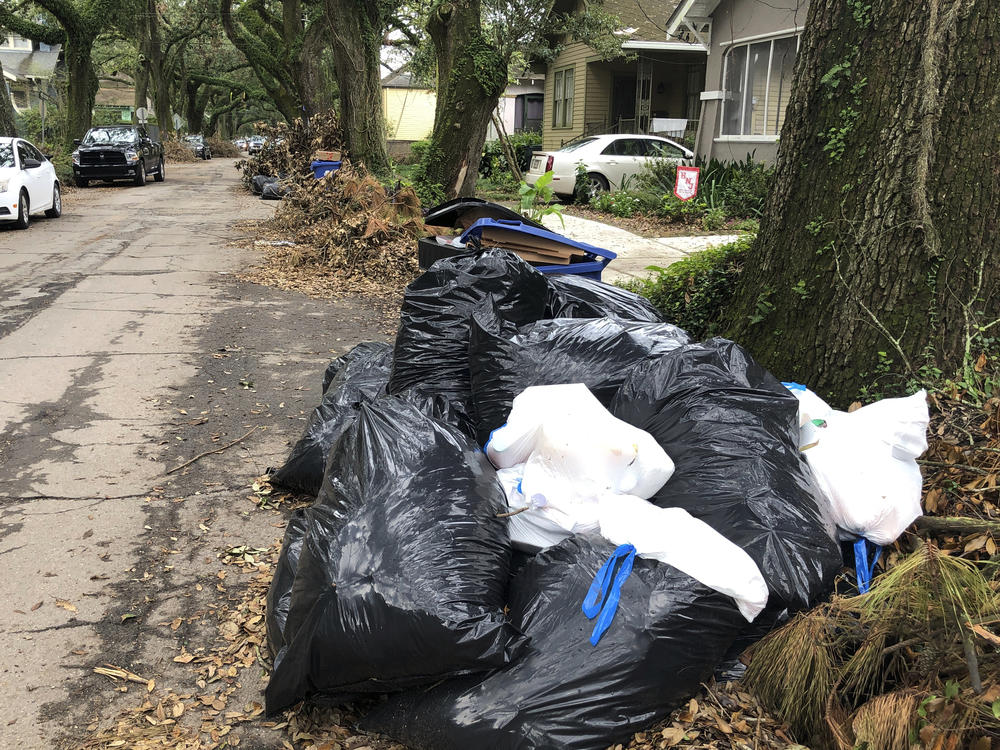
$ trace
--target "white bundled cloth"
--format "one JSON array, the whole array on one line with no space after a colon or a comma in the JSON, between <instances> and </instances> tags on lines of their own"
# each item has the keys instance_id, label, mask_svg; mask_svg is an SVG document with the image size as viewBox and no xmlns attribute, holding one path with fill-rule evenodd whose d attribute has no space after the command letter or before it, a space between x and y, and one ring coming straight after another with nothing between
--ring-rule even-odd
<instances>
[{"instance_id":1,"label":"white bundled cloth","mask_svg":"<svg viewBox=\"0 0 1000 750\"><path fill-rule=\"evenodd\" d=\"M927 448L926 434L929 422L926 394L923 390L908 397L885 399L860 408L850 413L833 410L811 391L797 384L786 384L800 402L800 446L833 512L833 517L845 540L861 536L878 545L892 544L921 514L922 477L916 460Z\"/></svg>"},{"instance_id":2,"label":"white bundled cloth","mask_svg":"<svg viewBox=\"0 0 1000 750\"><path fill-rule=\"evenodd\" d=\"M767 603L767 587L757 566L743 550L682 509L661 509L645 500L657 492L673 474L674 464L651 435L613 417L582 384L529 387L515 398L507 424L493 433L485 451L498 470L511 512L508 528L513 545L532 551L555 545L574 533L598 532L615 544L633 544L638 555L672 565L715 590L733 597L746 620L753 620Z\"/></svg>"}]
</instances>

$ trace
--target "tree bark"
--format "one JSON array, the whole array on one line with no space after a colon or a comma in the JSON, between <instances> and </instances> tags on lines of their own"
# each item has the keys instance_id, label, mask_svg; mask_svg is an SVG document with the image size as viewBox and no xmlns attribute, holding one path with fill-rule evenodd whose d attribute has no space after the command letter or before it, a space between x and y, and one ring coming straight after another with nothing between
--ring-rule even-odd
<instances>
[{"instance_id":1,"label":"tree bark","mask_svg":"<svg viewBox=\"0 0 1000 750\"><path fill-rule=\"evenodd\" d=\"M440 3L432 10L427 27L435 48L438 72L438 86L435 122L430 145L421 164L422 177L426 183L442 186L447 197L472 196L474 190L487 129L493 112L506 85L508 59L487 40L482 31L481 6L479 0L455 0Z\"/></svg>"},{"instance_id":2,"label":"tree bark","mask_svg":"<svg viewBox=\"0 0 1000 750\"><path fill-rule=\"evenodd\" d=\"M92 62L92 51L96 36L67 28L64 55L67 72L67 139L83 138L92 125L92 114L99 83Z\"/></svg>"},{"instance_id":3,"label":"tree bark","mask_svg":"<svg viewBox=\"0 0 1000 750\"><path fill-rule=\"evenodd\" d=\"M339 90L341 124L348 153L354 163L363 163L373 173L386 173L389 168L385 122L382 101L380 70L381 42L387 26L389 8L384 0L326 0L325 8Z\"/></svg>"},{"instance_id":4,"label":"tree bark","mask_svg":"<svg viewBox=\"0 0 1000 750\"><path fill-rule=\"evenodd\" d=\"M1000 266L994 253L1000 245L1000 171L997 167L1000 138L1000 92L995 83L1000 75L1000 10L992 0L929 0L924 4L895 0L812 0L795 70L795 80L781 135L776 173L757 239L747 258L730 307L724 313L728 335L746 346L782 380L800 380L838 403L849 402L865 384L892 388L938 368L946 375L975 380L974 361L1000 330Z\"/></svg>"},{"instance_id":5,"label":"tree bark","mask_svg":"<svg viewBox=\"0 0 1000 750\"><path fill-rule=\"evenodd\" d=\"M160 18L155 0L146 0L146 12L145 16L146 30L143 40L142 48L147 61L148 77L152 84L154 109L158 127L162 138L167 136L174 128L171 114L169 81L165 66L164 54L160 32Z\"/></svg>"},{"instance_id":6,"label":"tree bark","mask_svg":"<svg viewBox=\"0 0 1000 750\"><path fill-rule=\"evenodd\" d=\"M3 76L3 72L2 63L0 63L0 137L17 137L16 125L12 103Z\"/></svg>"}]
</instances>

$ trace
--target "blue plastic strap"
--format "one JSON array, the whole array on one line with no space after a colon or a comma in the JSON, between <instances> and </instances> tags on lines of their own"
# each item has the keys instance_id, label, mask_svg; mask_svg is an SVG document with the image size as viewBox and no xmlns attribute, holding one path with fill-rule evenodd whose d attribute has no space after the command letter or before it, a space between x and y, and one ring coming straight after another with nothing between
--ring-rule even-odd
<instances>
[{"instance_id":1,"label":"blue plastic strap","mask_svg":"<svg viewBox=\"0 0 1000 750\"><path fill-rule=\"evenodd\" d=\"M807 391L807 386L794 382L782 382L782 385L787 389L791 391Z\"/></svg>"},{"instance_id":2,"label":"blue plastic strap","mask_svg":"<svg viewBox=\"0 0 1000 750\"><path fill-rule=\"evenodd\" d=\"M870 587L874 569L881 555L882 547L873 543L862 537L857 540L854 545L856 575L858 590L861 594L867 593ZM874 555L869 563L869 544L874 551Z\"/></svg>"},{"instance_id":3,"label":"blue plastic strap","mask_svg":"<svg viewBox=\"0 0 1000 750\"><path fill-rule=\"evenodd\" d=\"M598 571L582 605L582 611L588 619L598 618L589 642L595 646L610 626L615 615L620 598L620 590L632 570L636 551L632 544L623 544L616 549ZM622 560L616 576L613 572L619 560Z\"/></svg>"}]
</instances>

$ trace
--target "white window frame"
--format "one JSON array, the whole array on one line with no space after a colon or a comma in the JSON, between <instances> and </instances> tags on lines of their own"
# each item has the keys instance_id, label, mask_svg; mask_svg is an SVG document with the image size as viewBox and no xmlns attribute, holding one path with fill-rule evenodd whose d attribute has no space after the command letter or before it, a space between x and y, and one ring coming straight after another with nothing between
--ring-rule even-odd
<instances>
[{"instance_id":1,"label":"white window frame","mask_svg":"<svg viewBox=\"0 0 1000 750\"><path fill-rule=\"evenodd\" d=\"M722 78L723 94L719 111L717 141L777 142L780 134L758 134L746 133L746 118L747 104L746 97L753 94L748 91L746 83L749 77L750 57L750 46L764 42L769 42L768 62L765 80L764 109L762 121L767 130L770 86L773 61L774 42L794 37L796 41L796 57L801 43L801 29L795 29L788 33L780 33L776 35L763 35L745 38L724 43ZM738 103L731 100L725 86L728 79L729 62L735 49L745 47L746 52L742 77L743 96ZM722 133L725 122L726 107L735 105L740 107L740 134Z\"/></svg>"}]
</instances>

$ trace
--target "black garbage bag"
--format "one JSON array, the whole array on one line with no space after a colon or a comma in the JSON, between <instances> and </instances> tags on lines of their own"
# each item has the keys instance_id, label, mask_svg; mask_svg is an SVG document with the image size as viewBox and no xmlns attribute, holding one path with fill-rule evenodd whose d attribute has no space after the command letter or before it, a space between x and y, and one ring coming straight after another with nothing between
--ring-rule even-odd
<instances>
[{"instance_id":1,"label":"black garbage bag","mask_svg":"<svg viewBox=\"0 0 1000 750\"><path fill-rule=\"evenodd\" d=\"M384 342L370 341L359 343L345 354L332 360L324 371L322 387L322 393L326 394L334 380L343 372L356 372L358 367L364 368L366 363L374 361L385 361L391 363L392 345ZM344 379L352 379L351 374L337 381L342 383Z\"/></svg>"},{"instance_id":2,"label":"black garbage bag","mask_svg":"<svg viewBox=\"0 0 1000 750\"><path fill-rule=\"evenodd\" d=\"M372 400L385 393L392 362L392 347L382 342L364 342L330 364L324 375L324 395L320 405L315 408L300 439L293 447L286 462L270 476L272 483L309 494L315 495L320 488L330 447L353 421L362 403Z\"/></svg>"},{"instance_id":3,"label":"black garbage bag","mask_svg":"<svg viewBox=\"0 0 1000 750\"><path fill-rule=\"evenodd\" d=\"M472 315L479 304L491 300L501 318L516 326L540 319L543 315L547 285L544 276L514 254L504 250L492 249L475 254L466 254L437 261L432 268L407 287L401 310L401 321L394 348L394 359L388 392L395 394L416 386L428 394L443 394L452 404L460 427L470 435L475 433L470 413L469 336Z\"/></svg>"},{"instance_id":4,"label":"black garbage bag","mask_svg":"<svg viewBox=\"0 0 1000 750\"><path fill-rule=\"evenodd\" d=\"M547 229L545 226L518 213L502 205L479 198L467 197L459 197L445 202L431 208L424 214L424 221L426 225L433 226L459 228L468 228L476 221L483 218L517 221L541 229Z\"/></svg>"},{"instance_id":5,"label":"black garbage bag","mask_svg":"<svg viewBox=\"0 0 1000 750\"><path fill-rule=\"evenodd\" d=\"M269 648L272 655L277 654L284 643L283 636L291 595L291 590L298 566L298 561L306 530L305 509L297 509L291 515L287 524L277 565L268 591L266 603L266 628Z\"/></svg>"},{"instance_id":6,"label":"black garbage bag","mask_svg":"<svg viewBox=\"0 0 1000 750\"><path fill-rule=\"evenodd\" d=\"M283 184L279 181L273 181L262 186L261 197L262 200L281 200L291 192L291 187Z\"/></svg>"},{"instance_id":7,"label":"black garbage bag","mask_svg":"<svg viewBox=\"0 0 1000 750\"><path fill-rule=\"evenodd\" d=\"M549 287L546 303L546 318L598 318L605 317L625 321L663 322L663 318L653 305L646 298L627 290L576 274L552 274L547 276Z\"/></svg>"},{"instance_id":8,"label":"black garbage bag","mask_svg":"<svg viewBox=\"0 0 1000 750\"><path fill-rule=\"evenodd\" d=\"M307 697L335 702L361 693L380 693L507 665L524 651L525 639L504 615L511 552L505 519L496 516L507 508L503 492L485 455L457 429L422 414L416 407L392 396L362 406L358 418L334 446L320 498L305 514L306 531L298 561L282 641L265 695L269 715Z\"/></svg>"},{"instance_id":9,"label":"black garbage bag","mask_svg":"<svg viewBox=\"0 0 1000 750\"><path fill-rule=\"evenodd\" d=\"M616 548L598 535L577 535L537 554L512 583L510 607L512 619L530 639L527 655L509 667L484 677L455 680L425 691L411 691L391 697L362 720L364 729L383 733L416 750L604 750L665 717L675 706L698 690L745 622L731 598L714 591L670 566L636 558L632 572L622 585L620 602L611 624L595 646L590 642L595 620L586 619L580 607L597 572Z\"/></svg>"},{"instance_id":10,"label":"black garbage bag","mask_svg":"<svg viewBox=\"0 0 1000 750\"><path fill-rule=\"evenodd\" d=\"M829 591L842 558L827 509L798 446L798 403L794 396L737 344L717 337L701 344L690 344L632 371L612 404L612 414L652 434L675 463L675 473L651 501L662 507L682 507L746 551L759 567L770 590L769 610L783 604L792 611L807 608Z\"/></svg>"},{"instance_id":11,"label":"black garbage bag","mask_svg":"<svg viewBox=\"0 0 1000 750\"><path fill-rule=\"evenodd\" d=\"M253 194L260 195L262 192L264 187L269 184L276 183L279 178L274 176L266 175L256 175L251 180L251 190Z\"/></svg>"},{"instance_id":12,"label":"black garbage bag","mask_svg":"<svg viewBox=\"0 0 1000 750\"><path fill-rule=\"evenodd\" d=\"M633 367L690 342L687 334L676 326L666 323L646 323L622 322L606 318L590 319L564 318L538 321L512 332L513 328L502 321L489 306L484 304L474 315L469 347L469 363L478 441L484 445L491 433L506 422L514 398L528 386L584 383L604 406L609 405Z\"/></svg>"}]
</instances>

